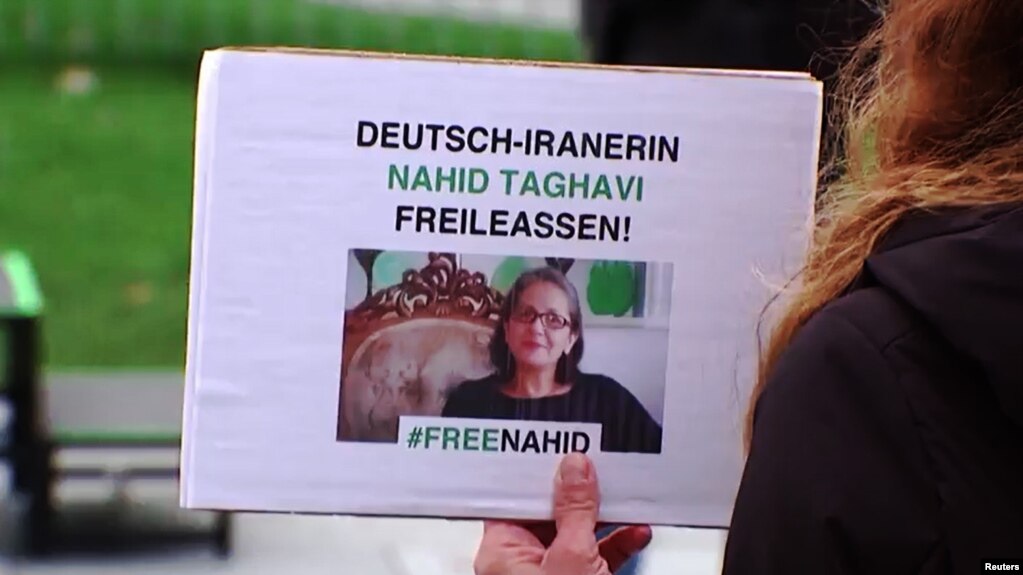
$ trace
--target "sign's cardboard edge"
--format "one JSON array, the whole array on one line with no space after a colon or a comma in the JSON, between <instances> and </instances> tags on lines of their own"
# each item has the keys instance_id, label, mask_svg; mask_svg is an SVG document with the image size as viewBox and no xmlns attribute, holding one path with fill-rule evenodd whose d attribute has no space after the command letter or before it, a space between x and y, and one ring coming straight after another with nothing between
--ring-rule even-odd
<instances>
[{"instance_id":1,"label":"sign's cardboard edge","mask_svg":"<svg viewBox=\"0 0 1023 575\"><path fill-rule=\"evenodd\" d=\"M317 56L416 61L468 64L478 64L556 68L571 70L597 70L619 72L655 73L773 79L798 81L821 82L810 73L793 71L658 66L624 65L614 65L569 61L511 59L459 56L451 56L396 52L280 46L254 46L238 45L208 49L207 52L226 52L296 54Z\"/></svg>"}]
</instances>

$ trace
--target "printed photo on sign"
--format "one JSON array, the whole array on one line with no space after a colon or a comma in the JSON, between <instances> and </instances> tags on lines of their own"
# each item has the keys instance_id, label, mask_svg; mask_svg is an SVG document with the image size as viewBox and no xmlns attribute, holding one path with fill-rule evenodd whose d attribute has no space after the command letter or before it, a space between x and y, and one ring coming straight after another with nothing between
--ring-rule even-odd
<instances>
[{"instance_id":1,"label":"printed photo on sign","mask_svg":"<svg viewBox=\"0 0 1023 575\"><path fill-rule=\"evenodd\" d=\"M671 295L672 264L656 262L631 262L545 257L353 249L349 255L337 431L337 441L399 443L401 418L441 418L455 427L459 421L549 422L599 425L599 446L590 446L605 452L657 453L661 452Z\"/></svg>"}]
</instances>

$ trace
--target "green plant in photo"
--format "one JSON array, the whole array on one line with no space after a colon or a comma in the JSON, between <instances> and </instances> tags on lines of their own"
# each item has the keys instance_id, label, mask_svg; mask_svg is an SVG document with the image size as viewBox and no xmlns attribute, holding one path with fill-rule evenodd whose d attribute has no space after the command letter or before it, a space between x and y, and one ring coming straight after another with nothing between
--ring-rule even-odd
<instances>
[{"instance_id":1,"label":"green plant in photo","mask_svg":"<svg viewBox=\"0 0 1023 575\"><path fill-rule=\"evenodd\" d=\"M495 289L502 293L507 293L518 277L527 270L527 263L524 257L513 256L504 258L494 271L491 278L491 286Z\"/></svg>"},{"instance_id":2,"label":"green plant in photo","mask_svg":"<svg viewBox=\"0 0 1023 575\"><path fill-rule=\"evenodd\" d=\"M621 317L628 313L635 303L636 294L635 273L633 266L626 262L604 261L593 262L590 269L587 285L587 301L592 312L597 315Z\"/></svg>"}]
</instances>

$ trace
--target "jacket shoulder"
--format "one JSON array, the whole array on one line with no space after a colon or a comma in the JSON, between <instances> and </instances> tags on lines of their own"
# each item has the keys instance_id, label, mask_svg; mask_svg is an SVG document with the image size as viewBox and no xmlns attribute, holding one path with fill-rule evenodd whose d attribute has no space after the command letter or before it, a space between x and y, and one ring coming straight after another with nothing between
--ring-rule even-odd
<instances>
[{"instance_id":1,"label":"jacket shoulder","mask_svg":"<svg viewBox=\"0 0 1023 575\"><path fill-rule=\"evenodd\" d=\"M868 287L851 292L835 300L823 308L818 315L824 316L824 321L842 321L853 327L880 352L887 350L893 343L921 329L921 322L904 303L888 291L880 287Z\"/></svg>"},{"instance_id":2,"label":"jacket shoulder","mask_svg":"<svg viewBox=\"0 0 1023 575\"><path fill-rule=\"evenodd\" d=\"M756 407L758 415L766 405L785 411L809 408L812 404L833 403L845 410L857 404L848 401L850 393L859 394L881 391L886 394L890 393L895 373L884 352L893 343L914 330L913 320L882 290L870 288L853 292L830 302L811 317L794 336L778 359ZM798 403L790 401L793 396L801 398Z\"/></svg>"},{"instance_id":3,"label":"jacket shoulder","mask_svg":"<svg viewBox=\"0 0 1023 575\"><path fill-rule=\"evenodd\" d=\"M850 292L832 301L811 317L795 336L779 359L763 396L801 394L808 399L840 403L840 409L850 409L856 403L847 403L851 395L875 394L888 400L894 399L899 373L892 355L896 343L922 330L922 324L908 308L883 288L869 287ZM761 397L761 401L771 401L766 397Z\"/></svg>"},{"instance_id":4,"label":"jacket shoulder","mask_svg":"<svg viewBox=\"0 0 1023 575\"><path fill-rule=\"evenodd\" d=\"M915 573L940 540L936 507L937 495L907 397L898 382L901 375L887 351L922 325L897 301L880 289L865 288L836 299L813 316L792 340L775 367L755 408L752 443L734 508L724 574L757 573L765 575L818 572L824 567L851 573ZM843 552L849 549L860 549L857 558Z\"/></svg>"}]
</instances>

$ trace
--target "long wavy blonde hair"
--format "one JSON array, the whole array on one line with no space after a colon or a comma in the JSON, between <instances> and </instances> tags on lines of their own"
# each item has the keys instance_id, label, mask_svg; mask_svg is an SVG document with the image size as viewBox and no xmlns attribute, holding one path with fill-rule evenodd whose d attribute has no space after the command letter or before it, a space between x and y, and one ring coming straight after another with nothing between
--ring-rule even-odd
<instances>
[{"instance_id":1,"label":"long wavy blonde hair","mask_svg":"<svg viewBox=\"0 0 1023 575\"><path fill-rule=\"evenodd\" d=\"M880 239L909 211L1023 201L1023 0L896 0L878 8L885 12L877 25L855 49L843 67L834 93L832 125L836 130L825 146L839 152L823 172L840 174L821 187L811 245L800 274L769 305L783 306L766 345L761 346L759 371L746 417L744 438L747 449L751 443L755 405L775 364L806 321L850 286Z\"/></svg>"}]
</instances>

